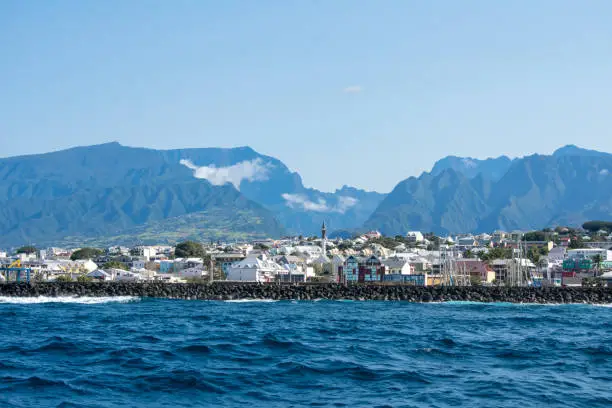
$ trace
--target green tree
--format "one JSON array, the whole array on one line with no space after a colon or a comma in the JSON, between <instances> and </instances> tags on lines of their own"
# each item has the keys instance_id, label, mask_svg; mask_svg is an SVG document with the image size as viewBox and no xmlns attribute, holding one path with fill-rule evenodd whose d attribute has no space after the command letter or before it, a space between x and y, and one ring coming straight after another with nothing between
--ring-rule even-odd
<instances>
[{"instance_id":1,"label":"green tree","mask_svg":"<svg viewBox=\"0 0 612 408\"><path fill-rule=\"evenodd\" d=\"M378 244L388 249L392 249L399 245L398 241L392 238L384 237L378 237L380 238L375 238L368 241L369 244Z\"/></svg>"},{"instance_id":2,"label":"green tree","mask_svg":"<svg viewBox=\"0 0 612 408\"><path fill-rule=\"evenodd\" d=\"M253 246L254 249L259 250L266 251L270 249L270 247L262 243L258 243Z\"/></svg>"},{"instance_id":3,"label":"green tree","mask_svg":"<svg viewBox=\"0 0 612 408\"><path fill-rule=\"evenodd\" d=\"M92 282L93 280L94 279L90 277L83 274L84 275L79 275L77 278L77 282L83 283Z\"/></svg>"},{"instance_id":4,"label":"green tree","mask_svg":"<svg viewBox=\"0 0 612 408\"><path fill-rule=\"evenodd\" d=\"M96 258L98 256L102 255L103 251L99 249L86 247L87 248L82 248L77 250L73 252L70 258L74 261L75 260L90 259Z\"/></svg>"},{"instance_id":5,"label":"green tree","mask_svg":"<svg viewBox=\"0 0 612 408\"><path fill-rule=\"evenodd\" d=\"M539 262L541 255L540 251L537 247L533 246L531 247L530 247L527 253L527 258L531 260L535 265Z\"/></svg>"},{"instance_id":6,"label":"green tree","mask_svg":"<svg viewBox=\"0 0 612 408\"><path fill-rule=\"evenodd\" d=\"M54 280L57 282L71 282L73 281L70 275L59 275L61 276L56 276L58 277Z\"/></svg>"},{"instance_id":7,"label":"green tree","mask_svg":"<svg viewBox=\"0 0 612 408\"><path fill-rule=\"evenodd\" d=\"M25 246L23 246L17 249L16 252L18 254L31 254L37 252L37 248L33 246L29 245Z\"/></svg>"},{"instance_id":8,"label":"green tree","mask_svg":"<svg viewBox=\"0 0 612 408\"><path fill-rule=\"evenodd\" d=\"M178 244L175 248L175 256L181 258L194 257L199 258L203 258L205 254L204 248L200 243L193 241L186 241Z\"/></svg>"},{"instance_id":9,"label":"green tree","mask_svg":"<svg viewBox=\"0 0 612 408\"><path fill-rule=\"evenodd\" d=\"M600 269L601 265L602 261L603 263L603 258L601 254L597 254L593 256L593 263L596 273L598 273Z\"/></svg>"},{"instance_id":10,"label":"green tree","mask_svg":"<svg viewBox=\"0 0 612 408\"><path fill-rule=\"evenodd\" d=\"M107 269L119 269L128 270L128 268L124 263L117 261L110 261L108 262L107 262L102 265L102 269L106 270Z\"/></svg>"},{"instance_id":11,"label":"green tree","mask_svg":"<svg viewBox=\"0 0 612 408\"><path fill-rule=\"evenodd\" d=\"M588 222L583 223L582 228L591 232L596 232L603 229L603 230L612 231L612 222L604 221L588 221Z\"/></svg>"},{"instance_id":12,"label":"green tree","mask_svg":"<svg viewBox=\"0 0 612 408\"><path fill-rule=\"evenodd\" d=\"M576 249L583 248L584 244L581 236L572 236L568 247L571 249Z\"/></svg>"},{"instance_id":13,"label":"green tree","mask_svg":"<svg viewBox=\"0 0 612 408\"><path fill-rule=\"evenodd\" d=\"M473 252L469 249L467 249L467 250L463 252L463 258L473 258L474 256Z\"/></svg>"},{"instance_id":14,"label":"green tree","mask_svg":"<svg viewBox=\"0 0 612 408\"><path fill-rule=\"evenodd\" d=\"M396 241L400 243L407 243L407 239L403 236L401 235L397 235L394 237L395 241Z\"/></svg>"},{"instance_id":15,"label":"green tree","mask_svg":"<svg viewBox=\"0 0 612 408\"><path fill-rule=\"evenodd\" d=\"M550 235L545 232L541 231L532 231L526 233L523 238L526 241L545 241L548 239L548 235Z\"/></svg>"},{"instance_id":16,"label":"green tree","mask_svg":"<svg viewBox=\"0 0 612 408\"><path fill-rule=\"evenodd\" d=\"M480 258L485 261L497 259L507 259L512 258L512 248L508 248L494 247L496 248L489 249L489 251L485 253L484 251L480 253Z\"/></svg>"}]
</instances>

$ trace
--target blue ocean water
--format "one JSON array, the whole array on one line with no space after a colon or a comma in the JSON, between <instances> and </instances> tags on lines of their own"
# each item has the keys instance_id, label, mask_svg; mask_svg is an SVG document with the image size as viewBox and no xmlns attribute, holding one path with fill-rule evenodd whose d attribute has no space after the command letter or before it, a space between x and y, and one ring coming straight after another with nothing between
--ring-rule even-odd
<instances>
[{"instance_id":1,"label":"blue ocean water","mask_svg":"<svg viewBox=\"0 0 612 408\"><path fill-rule=\"evenodd\" d=\"M415 304L399 302L220 302L132 299L63 299L63 304L43 299L0 299L0 407L296 407L300 406L333 407L540 407L545 406L612 407L612 308L585 305L433 304Z\"/></svg>"}]
</instances>

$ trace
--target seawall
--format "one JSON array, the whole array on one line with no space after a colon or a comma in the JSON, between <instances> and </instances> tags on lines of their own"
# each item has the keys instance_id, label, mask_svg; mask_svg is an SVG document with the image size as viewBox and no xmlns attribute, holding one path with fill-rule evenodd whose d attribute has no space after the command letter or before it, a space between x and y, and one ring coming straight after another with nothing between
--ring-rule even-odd
<instances>
[{"instance_id":1,"label":"seawall","mask_svg":"<svg viewBox=\"0 0 612 408\"><path fill-rule=\"evenodd\" d=\"M599 304L612 303L612 288L602 287L566 287L536 288L520 287L418 287L402 285L362 285L312 284L291 285L221 282L210 284L188 283L183 284L103 282L97 283L60 282L46 283L31 284L18 283L0 284L0 296L22 297L45 296L55 297L64 296L128 296L177 299L206 300L262 299L285 300L339 299L348 300L377 300L423 302L458 301L529 303L594 303Z\"/></svg>"}]
</instances>

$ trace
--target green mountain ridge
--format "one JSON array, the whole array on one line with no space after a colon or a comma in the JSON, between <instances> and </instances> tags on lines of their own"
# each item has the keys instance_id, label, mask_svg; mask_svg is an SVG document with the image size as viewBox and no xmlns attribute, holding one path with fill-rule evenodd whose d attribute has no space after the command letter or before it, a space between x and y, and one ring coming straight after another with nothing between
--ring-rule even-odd
<instances>
[{"instance_id":1,"label":"green mountain ridge","mask_svg":"<svg viewBox=\"0 0 612 408\"><path fill-rule=\"evenodd\" d=\"M51 245L65 241L68 236L73 241L144 234L155 230L162 240L177 227L176 220L191 220L193 228L181 227L190 236L217 238L241 236L278 237L289 231L296 234L316 234L324 220L336 227L359 227L383 198L382 194L347 188L331 194L304 187L300 175L292 172L279 160L259 153L248 147L159 150L121 146L117 143L78 147L49 153L0 159L0 248L24 244ZM309 203L325 203L310 211ZM340 209L340 204L347 202L352 205ZM303 208L295 202L300 201L306 203ZM198 217L185 217L196 213ZM199 233L193 235L194 227ZM249 214L243 217L235 214Z\"/></svg>"},{"instance_id":2,"label":"green mountain ridge","mask_svg":"<svg viewBox=\"0 0 612 408\"><path fill-rule=\"evenodd\" d=\"M474 232L490 232L495 230L534 229L563 224L578 225L590 219L610 219L612 215L612 155L578 148L573 145L558 149L553 155L533 155L513 160L505 173L498 179L487 174L464 174L460 168L450 166L439 170L437 174L425 173L418 178L412 177L400 182L382 202L365 224L366 228L378 229L386 235L403 234L410 230L432 231L440 234Z\"/></svg>"}]
</instances>

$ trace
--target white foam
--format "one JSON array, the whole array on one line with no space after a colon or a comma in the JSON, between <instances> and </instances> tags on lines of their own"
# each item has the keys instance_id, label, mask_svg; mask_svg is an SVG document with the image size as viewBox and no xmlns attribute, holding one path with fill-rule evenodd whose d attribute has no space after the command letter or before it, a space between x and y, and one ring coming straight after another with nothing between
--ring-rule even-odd
<instances>
[{"instance_id":1,"label":"white foam","mask_svg":"<svg viewBox=\"0 0 612 408\"><path fill-rule=\"evenodd\" d=\"M110 303L126 303L140 300L140 298L132 296L97 297L51 297L47 296L31 297L12 297L0 296L0 303L11 304L32 304L55 303L95 304Z\"/></svg>"},{"instance_id":2,"label":"white foam","mask_svg":"<svg viewBox=\"0 0 612 408\"><path fill-rule=\"evenodd\" d=\"M235 299L233 300L226 300L223 302L232 303L249 303L253 302L262 303L269 303L278 302L278 300L268 299Z\"/></svg>"}]
</instances>

